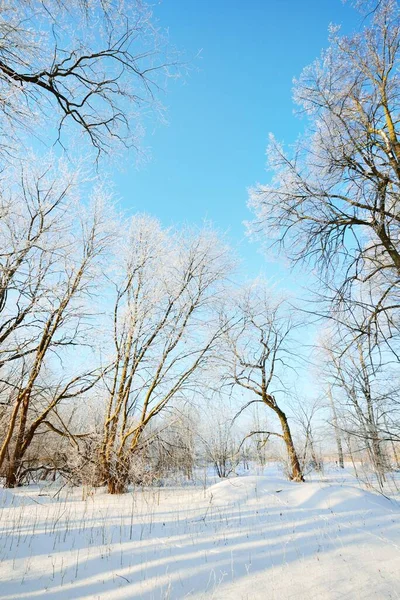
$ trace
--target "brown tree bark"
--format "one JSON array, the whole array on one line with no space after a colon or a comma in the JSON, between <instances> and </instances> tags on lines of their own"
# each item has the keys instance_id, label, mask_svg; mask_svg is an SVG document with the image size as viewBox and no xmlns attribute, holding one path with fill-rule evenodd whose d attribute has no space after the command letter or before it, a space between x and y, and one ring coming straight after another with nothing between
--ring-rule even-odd
<instances>
[{"instance_id":1,"label":"brown tree bark","mask_svg":"<svg viewBox=\"0 0 400 600\"><path fill-rule=\"evenodd\" d=\"M299 460L294 445L289 425L287 419L286 414L280 409L276 406L275 411L279 418L282 430L283 437L286 447L289 459L291 469L291 473L289 475L291 480L301 482L305 481L304 480Z\"/></svg>"}]
</instances>

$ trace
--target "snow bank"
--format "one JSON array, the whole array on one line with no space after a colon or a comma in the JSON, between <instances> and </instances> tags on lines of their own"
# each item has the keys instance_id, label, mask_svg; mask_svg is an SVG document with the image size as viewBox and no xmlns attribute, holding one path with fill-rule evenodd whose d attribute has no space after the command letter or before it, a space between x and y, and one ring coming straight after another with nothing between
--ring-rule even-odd
<instances>
[{"instance_id":1,"label":"snow bank","mask_svg":"<svg viewBox=\"0 0 400 600\"><path fill-rule=\"evenodd\" d=\"M270 506L283 505L293 508L312 510L329 510L349 512L355 511L382 510L398 511L400 507L396 503L381 495L347 485L333 484L321 482L304 483L286 482L278 479L261 476L249 476L223 480L208 488L208 496L213 505L240 504L247 504L251 505L256 501Z\"/></svg>"},{"instance_id":2,"label":"snow bank","mask_svg":"<svg viewBox=\"0 0 400 600\"><path fill-rule=\"evenodd\" d=\"M306 484L295 490L288 492L288 503L297 505L301 508L316 510L326 509L329 510L349 512L357 512L369 510L399 510L398 504L381 495L348 485L335 484L337 485L313 483Z\"/></svg>"},{"instance_id":3,"label":"snow bank","mask_svg":"<svg viewBox=\"0 0 400 600\"><path fill-rule=\"evenodd\" d=\"M246 477L240 477L223 480L209 487L207 491L209 497L213 504L225 504L249 502L253 500L257 500L262 496L269 496L278 494L291 485L297 485L277 479L264 476L250 476Z\"/></svg>"},{"instance_id":4,"label":"snow bank","mask_svg":"<svg viewBox=\"0 0 400 600\"><path fill-rule=\"evenodd\" d=\"M0 508L18 508L24 506L33 504L33 501L29 497L23 496L16 494L9 490L0 487Z\"/></svg>"}]
</instances>

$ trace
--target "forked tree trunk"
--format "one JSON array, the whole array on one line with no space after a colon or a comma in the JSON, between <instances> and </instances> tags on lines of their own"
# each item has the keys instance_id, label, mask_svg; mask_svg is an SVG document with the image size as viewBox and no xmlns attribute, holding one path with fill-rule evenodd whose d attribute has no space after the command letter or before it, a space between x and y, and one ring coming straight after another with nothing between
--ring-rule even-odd
<instances>
[{"instance_id":1,"label":"forked tree trunk","mask_svg":"<svg viewBox=\"0 0 400 600\"><path fill-rule=\"evenodd\" d=\"M109 460L105 466L106 471L103 471L104 477L104 482L107 487L108 494L122 494L128 492L129 474L129 461L127 457L117 455L114 459Z\"/></svg>"},{"instance_id":2,"label":"forked tree trunk","mask_svg":"<svg viewBox=\"0 0 400 600\"><path fill-rule=\"evenodd\" d=\"M108 479L107 484L107 490L109 494L113 494L113 495L126 493L128 490L127 482L123 480L117 476L115 477L113 476Z\"/></svg>"}]
</instances>

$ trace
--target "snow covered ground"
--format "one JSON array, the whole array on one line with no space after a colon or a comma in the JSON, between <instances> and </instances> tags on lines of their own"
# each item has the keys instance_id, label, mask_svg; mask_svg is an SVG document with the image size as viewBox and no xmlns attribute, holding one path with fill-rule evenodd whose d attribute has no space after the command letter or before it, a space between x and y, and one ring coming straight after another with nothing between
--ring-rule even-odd
<instances>
[{"instance_id":1,"label":"snow covered ground","mask_svg":"<svg viewBox=\"0 0 400 600\"><path fill-rule=\"evenodd\" d=\"M273 469L262 476L238 477L216 483L209 487L161 488L139 491L119 497L109 496L100 491L82 501L83 489L48 490L44 496L38 487L21 488L13 492L0 489L0 599L48 599L55 600L86 598L131 599L214 599L218 600L321 599L400 599L400 505L380 495L361 489L352 477L331 478L300 484L286 482Z\"/></svg>"}]
</instances>

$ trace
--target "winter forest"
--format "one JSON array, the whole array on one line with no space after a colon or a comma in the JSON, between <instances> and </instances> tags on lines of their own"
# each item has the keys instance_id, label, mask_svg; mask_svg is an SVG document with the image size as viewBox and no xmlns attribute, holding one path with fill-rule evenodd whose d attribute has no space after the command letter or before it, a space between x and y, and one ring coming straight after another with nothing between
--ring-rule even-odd
<instances>
[{"instance_id":1,"label":"winter forest","mask_svg":"<svg viewBox=\"0 0 400 600\"><path fill-rule=\"evenodd\" d=\"M400 593L400 7L398 0L272 0L226 1L164 0L153 5L136 0L0 0L0 599L144 599L284 600L397 599Z\"/></svg>"}]
</instances>

